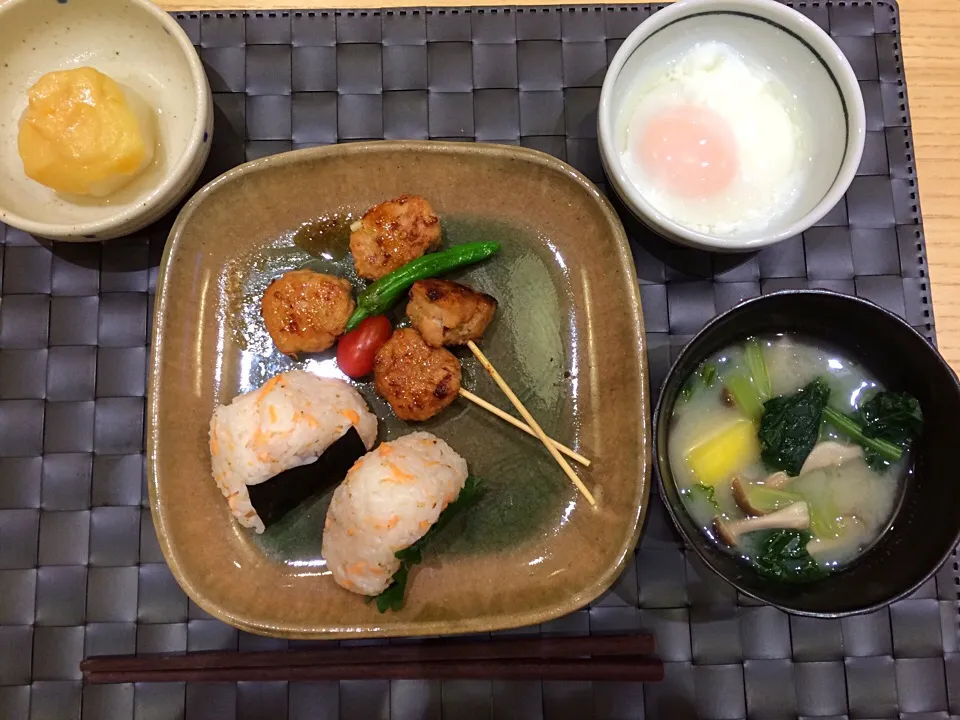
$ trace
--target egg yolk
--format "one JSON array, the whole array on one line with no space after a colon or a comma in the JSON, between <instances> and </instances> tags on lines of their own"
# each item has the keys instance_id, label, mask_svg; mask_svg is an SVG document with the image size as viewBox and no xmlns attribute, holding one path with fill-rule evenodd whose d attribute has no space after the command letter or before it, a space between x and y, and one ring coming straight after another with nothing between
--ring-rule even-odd
<instances>
[{"instance_id":1,"label":"egg yolk","mask_svg":"<svg viewBox=\"0 0 960 720\"><path fill-rule=\"evenodd\" d=\"M730 126L719 114L705 107L692 105L679 105L663 111L650 119L636 140L633 151L647 173L674 195L690 198L705 198L719 194L731 183L737 171L738 162L736 141Z\"/></svg>"},{"instance_id":2,"label":"egg yolk","mask_svg":"<svg viewBox=\"0 0 960 720\"><path fill-rule=\"evenodd\" d=\"M18 148L26 176L59 192L83 195L105 195L125 184L153 158L154 142L149 124L137 116L120 86L109 77L90 67L46 73L28 90L28 106L21 119L18 138Z\"/></svg>"}]
</instances>

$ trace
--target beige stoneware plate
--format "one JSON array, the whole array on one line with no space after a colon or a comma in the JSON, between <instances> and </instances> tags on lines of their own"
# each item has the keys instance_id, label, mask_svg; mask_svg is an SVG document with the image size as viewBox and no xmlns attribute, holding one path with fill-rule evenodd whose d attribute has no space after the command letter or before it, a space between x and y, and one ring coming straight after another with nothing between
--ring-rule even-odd
<instances>
[{"instance_id":1,"label":"beige stoneware plate","mask_svg":"<svg viewBox=\"0 0 960 720\"><path fill-rule=\"evenodd\" d=\"M233 169L204 188L182 211L167 242L158 286L149 407L148 464L151 502L160 545L175 577L191 598L211 614L242 629L269 635L300 638L424 635L488 631L543 622L582 607L606 590L632 556L648 500L650 464L647 373L640 301L632 258L624 231L610 205L590 182L565 163L532 150L480 144L413 142L369 142L304 150L265 158ZM452 276L499 298L498 314L480 345L549 434L593 459L593 466L577 470L599 499L595 510L582 499L539 443L461 399L419 429L395 419L367 382L357 386L380 419L380 441L423 428L445 439L486 483L484 497L468 516L448 527L410 577L405 608L387 615L334 584L319 553L326 497L322 496L258 537L236 525L211 477L207 428L213 408L294 365L327 376L340 376L331 352L294 361L276 353L257 311L261 292L272 276L304 265L349 276L353 265L345 251L350 220L375 203L405 193L424 195L440 215L446 246L482 239L500 240L504 249L490 260ZM461 353L465 386L506 409L510 406L469 354Z\"/></svg>"}]
</instances>

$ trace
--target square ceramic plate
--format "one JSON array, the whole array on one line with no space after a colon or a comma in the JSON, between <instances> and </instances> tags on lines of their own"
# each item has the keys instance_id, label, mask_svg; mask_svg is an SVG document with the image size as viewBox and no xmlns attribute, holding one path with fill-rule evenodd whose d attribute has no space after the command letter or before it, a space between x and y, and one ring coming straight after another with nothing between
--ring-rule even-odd
<instances>
[{"instance_id":1,"label":"square ceramic plate","mask_svg":"<svg viewBox=\"0 0 960 720\"><path fill-rule=\"evenodd\" d=\"M581 607L608 588L634 550L649 494L648 386L638 285L626 236L612 208L594 186L565 163L532 150L477 144L413 142L371 142L316 148L266 158L233 169L204 188L182 211L167 242L157 293L149 413L149 485L156 530L170 569L190 597L212 615L250 632L298 638L422 635L488 631L543 622ZM293 361L275 350L259 316L259 299L268 281L286 270L305 265L349 276L353 266L346 252L349 221L375 203L405 193L426 196L441 218L445 246L481 239L499 239L504 249L495 257L455 276L500 300L497 316L481 342L491 360L551 436L591 457L593 466L577 470L599 500L595 510L584 501L538 442L461 399L421 427L445 439L486 483L484 498L461 523L449 526L425 561L411 575L404 609L386 614L334 584L319 553L327 497L320 497L258 537L234 523L211 477L207 426L214 407L296 365L328 376L340 376L332 352ZM462 354L464 386L506 409L510 404L468 354ZM380 419L380 441L418 429L396 419L367 383L357 385Z\"/></svg>"}]
</instances>

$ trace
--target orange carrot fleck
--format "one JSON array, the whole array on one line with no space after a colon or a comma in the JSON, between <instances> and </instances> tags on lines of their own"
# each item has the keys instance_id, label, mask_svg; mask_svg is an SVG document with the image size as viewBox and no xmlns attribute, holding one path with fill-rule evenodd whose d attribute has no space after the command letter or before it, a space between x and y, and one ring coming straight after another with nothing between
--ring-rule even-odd
<instances>
[{"instance_id":1,"label":"orange carrot fleck","mask_svg":"<svg viewBox=\"0 0 960 720\"><path fill-rule=\"evenodd\" d=\"M392 515L385 523L380 522L379 519L374 516L369 515L365 517L365 522L376 530L391 529L397 525L399 521L399 515Z\"/></svg>"},{"instance_id":2,"label":"orange carrot fleck","mask_svg":"<svg viewBox=\"0 0 960 720\"><path fill-rule=\"evenodd\" d=\"M355 410L351 409L340 410L340 414L347 418L350 422L354 426L358 424L360 420L360 416Z\"/></svg>"},{"instance_id":3,"label":"orange carrot fleck","mask_svg":"<svg viewBox=\"0 0 960 720\"><path fill-rule=\"evenodd\" d=\"M402 470L394 462L388 462L387 465L391 472L391 477L388 481L400 484L410 483L416 480L415 476Z\"/></svg>"},{"instance_id":4,"label":"orange carrot fleck","mask_svg":"<svg viewBox=\"0 0 960 720\"><path fill-rule=\"evenodd\" d=\"M278 375L268 381L261 389L258 395L258 399L261 400L276 386L282 386L282 377Z\"/></svg>"},{"instance_id":5,"label":"orange carrot fleck","mask_svg":"<svg viewBox=\"0 0 960 720\"><path fill-rule=\"evenodd\" d=\"M277 415L276 411L275 406L271 404L268 409L271 423L277 423Z\"/></svg>"},{"instance_id":6,"label":"orange carrot fleck","mask_svg":"<svg viewBox=\"0 0 960 720\"><path fill-rule=\"evenodd\" d=\"M210 436L210 450L212 456L217 456L219 453L219 444L217 436L217 429L215 422Z\"/></svg>"}]
</instances>

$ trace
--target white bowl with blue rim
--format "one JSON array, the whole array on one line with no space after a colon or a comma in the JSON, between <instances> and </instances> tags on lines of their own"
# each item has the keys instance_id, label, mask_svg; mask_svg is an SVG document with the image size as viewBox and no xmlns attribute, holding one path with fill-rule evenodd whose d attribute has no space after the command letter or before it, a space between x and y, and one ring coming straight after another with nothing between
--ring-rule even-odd
<instances>
[{"instance_id":1,"label":"white bowl with blue rim","mask_svg":"<svg viewBox=\"0 0 960 720\"><path fill-rule=\"evenodd\" d=\"M70 241L99 241L132 233L163 217L194 186L208 157L213 129L212 97L204 69L187 35L172 17L148 0L4 0L0 2L0 221L40 237ZM126 187L102 201L71 201L26 177L16 146L20 119L27 104L27 90L46 72L92 66L135 92L156 111L158 142L156 161Z\"/></svg>"},{"instance_id":2,"label":"white bowl with blue rim","mask_svg":"<svg viewBox=\"0 0 960 720\"><path fill-rule=\"evenodd\" d=\"M797 235L818 222L842 199L860 164L866 129L864 105L858 81L847 59L826 32L802 14L773 0L682 0L652 15L627 37L610 63L601 92L598 119L600 152L608 183L633 215L658 234L682 245L717 252L751 252ZM788 206L781 209L765 228L714 235L666 216L632 180L621 157L626 148L628 119L640 84L649 81L650 69L702 42L720 41L758 61L778 78L812 120L806 141L811 168Z\"/></svg>"}]
</instances>

